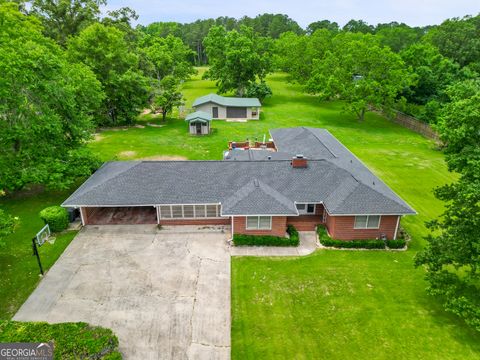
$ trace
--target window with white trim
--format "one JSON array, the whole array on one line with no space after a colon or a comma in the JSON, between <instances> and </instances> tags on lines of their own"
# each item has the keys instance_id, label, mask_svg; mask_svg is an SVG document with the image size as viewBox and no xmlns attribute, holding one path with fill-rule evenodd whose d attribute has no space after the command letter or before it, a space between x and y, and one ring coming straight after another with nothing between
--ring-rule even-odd
<instances>
[{"instance_id":1,"label":"window with white trim","mask_svg":"<svg viewBox=\"0 0 480 360\"><path fill-rule=\"evenodd\" d=\"M379 215L367 215L363 216L355 216L355 220L354 229L377 229L379 228L381 216Z\"/></svg>"},{"instance_id":2,"label":"window with white trim","mask_svg":"<svg viewBox=\"0 0 480 360\"><path fill-rule=\"evenodd\" d=\"M312 215L315 214L316 204L297 203L296 205L297 211L298 209L299 214L308 214Z\"/></svg>"},{"instance_id":3,"label":"window with white trim","mask_svg":"<svg viewBox=\"0 0 480 360\"><path fill-rule=\"evenodd\" d=\"M158 213L160 219L171 219L173 218L178 219L183 218L187 219L206 218L220 218L220 205L216 204L203 204L201 205L162 205L158 207L159 209Z\"/></svg>"},{"instance_id":4,"label":"window with white trim","mask_svg":"<svg viewBox=\"0 0 480 360\"><path fill-rule=\"evenodd\" d=\"M246 229L249 230L270 230L272 225L272 217L270 216L247 216L246 221Z\"/></svg>"}]
</instances>

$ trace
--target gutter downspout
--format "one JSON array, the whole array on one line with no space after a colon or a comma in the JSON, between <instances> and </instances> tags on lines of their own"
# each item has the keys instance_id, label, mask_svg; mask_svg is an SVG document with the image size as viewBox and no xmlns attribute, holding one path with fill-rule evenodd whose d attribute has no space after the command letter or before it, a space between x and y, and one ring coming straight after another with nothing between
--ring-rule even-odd
<instances>
[{"instance_id":1,"label":"gutter downspout","mask_svg":"<svg viewBox=\"0 0 480 360\"><path fill-rule=\"evenodd\" d=\"M85 226L85 223L83 213L83 209L82 207L78 208L80 209L80 213L81 217L82 226Z\"/></svg>"},{"instance_id":2,"label":"gutter downspout","mask_svg":"<svg viewBox=\"0 0 480 360\"><path fill-rule=\"evenodd\" d=\"M401 215L398 215L397 220L395 231L393 240L396 240L399 226L399 222L400 222Z\"/></svg>"}]
</instances>

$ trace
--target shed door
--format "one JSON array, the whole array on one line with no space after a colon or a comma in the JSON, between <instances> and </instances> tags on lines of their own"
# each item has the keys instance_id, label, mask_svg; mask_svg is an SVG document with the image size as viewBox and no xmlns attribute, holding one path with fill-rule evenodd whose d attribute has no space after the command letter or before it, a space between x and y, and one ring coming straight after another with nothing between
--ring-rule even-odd
<instances>
[{"instance_id":1,"label":"shed door","mask_svg":"<svg viewBox=\"0 0 480 360\"><path fill-rule=\"evenodd\" d=\"M218 107L212 107L212 118L218 118Z\"/></svg>"},{"instance_id":2,"label":"shed door","mask_svg":"<svg viewBox=\"0 0 480 360\"><path fill-rule=\"evenodd\" d=\"M227 107L226 111L227 113L227 118L247 118L247 109L244 107Z\"/></svg>"}]
</instances>

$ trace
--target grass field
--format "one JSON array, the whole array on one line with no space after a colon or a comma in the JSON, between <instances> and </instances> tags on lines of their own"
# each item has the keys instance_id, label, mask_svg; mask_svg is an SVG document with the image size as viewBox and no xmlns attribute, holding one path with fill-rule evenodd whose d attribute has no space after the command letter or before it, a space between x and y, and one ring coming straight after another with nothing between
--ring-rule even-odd
<instances>
[{"instance_id":1,"label":"grass field","mask_svg":"<svg viewBox=\"0 0 480 360\"><path fill-rule=\"evenodd\" d=\"M36 259L33 255L31 239L44 225L38 214L44 207L60 204L66 197L69 192L43 192L39 194L29 194L25 193L0 200L0 206L8 212L20 218L20 223L15 233L8 238L5 247L0 247L0 319L10 319L34 289L40 280L39 271ZM75 235L76 231L69 231L57 236L54 244L45 243L39 250L40 255L44 269L49 269L63 252Z\"/></svg>"},{"instance_id":2,"label":"grass field","mask_svg":"<svg viewBox=\"0 0 480 360\"><path fill-rule=\"evenodd\" d=\"M323 103L301 92L299 86L286 83L286 75L274 74L267 78L275 96L266 100L262 120L243 123L213 122L213 134L202 137L191 136L183 119L170 118L164 125L149 115L140 117L143 128L118 129L103 131L88 146L104 160L154 158L220 159L228 141L268 137L268 129L279 127L305 126L322 127L330 131L402 197L418 211L418 216L405 217L403 224L413 237L409 252L341 251L323 250L305 258L233 258L232 263L232 358L237 359L310 359L314 358L341 359L480 359L480 336L455 317L444 312L437 300L426 295L422 269L413 269L413 255L424 246L423 238L427 233L424 222L439 215L444 205L432 195L432 188L453 181L455 176L448 173L441 154L430 140L370 113L362 124L350 115L341 113L342 103ZM31 234L40 225L36 215L41 208L64 199L66 194L49 193L18 200L2 199L7 209L22 218L22 224L14 239L19 242L4 254L13 267L20 257L33 261L28 255ZM37 281L33 267L29 270L18 268L25 274L18 278L10 272L10 279L2 280L1 315L6 318L22 303ZM194 80L185 83L184 90L188 109L195 97L215 91L214 83L199 79L202 71ZM12 290L19 286L28 273L29 285L17 295L12 295ZM17 251L21 245L23 252L16 257L8 251ZM11 306L9 311L3 311L5 305ZM164 127L148 126L149 122ZM8 288L3 292L4 282Z\"/></svg>"}]
</instances>

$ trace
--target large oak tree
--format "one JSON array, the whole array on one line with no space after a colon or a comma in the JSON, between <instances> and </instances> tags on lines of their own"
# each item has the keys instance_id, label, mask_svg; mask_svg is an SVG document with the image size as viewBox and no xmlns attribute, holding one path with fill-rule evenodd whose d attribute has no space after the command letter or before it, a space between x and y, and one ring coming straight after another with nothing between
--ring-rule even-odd
<instances>
[{"instance_id":1,"label":"large oak tree","mask_svg":"<svg viewBox=\"0 0 480 360\"><path fill-rule=\"evenodd\" d=\"M0 3L0 87L0 189L11 190L20 189L28 184L41 184L56 188L65 188L71 185L78 177L88 175L98 164L85 148L85 142L90 138L93 127L93 115L97 110L103 98L101 86L90 69L82 64L73 64L67 60L62 49L51 39L44 37L40 23L33 17L22 14L14 2Z\"/></svg>"},{"instance_id":2,"label":"large oak tree","mask_svg":"<svg viewBox=\"0 0 480 360\"><path fill-rule=\"evenodd\" d=\"M315 62L311 76L307 83L307 90L313 94L317 94L324 99L333 99L337 98L345 100L345 109L355 114L359 120L363 120L366 112L371 106L382 109L387 112L392 109L399 94L412 83L413 79L400 56L394 53L387 47L381 46L376 38L370 34L352 33L341 33L335 37L332 43L332 47L321 60Z\"/></svg>"},{"instance_id":3,"label":"large oak tree","mask_svg":"<svg viewBox=\"0 0 480 360\"><path fill-rule=\"evenodd\" d=\"M204 43L209 60L210 67L204 76L217 81L217 85L220 93L225 93L233 90L239 96L243 96L250 84L254 83L258 80L262 81L272 68L271 59L271 40L260 36L255 33L252 28L242 26L238 32L237 30L227 31L223 26L215 26L210 29L208 36L204 39Z\"/></svg>"},{"instance_id":4,"label":"large oak tree","mask_svg":"<svg viewBox=\"0 0 480 360\"><path fill-rule=\"evenodd\" d=\"M446 209L442 217L428 224L433 231L428 238L428 246L416 256L416 266L424 265L427 270L426 277L429 283L428 291L434 295L440 296L446 309L464 318L466 322L480 331L480 251L480 238L479 234L480 222L480 80L466 80L450 87L447 91L451 101L444 107L437 129L446 146L445 150L446 160L449 170L459 173L460 177L457 182L438 188L435 193L438 198L446 202Z\"/></svg>"},{"instance_id":5,"label":"large oak tree","mask_svg":"<svg viewBox=\"0 0 480 360\"><path fill-rule=\"evenodd\" d=\"M69 41L67 49L69 57L72 61L85 64L91 68L102 85L106 96L102 104L97 121L99 125L112 124L130 124L134 122L141 109L147 106L150 92L148 79L139 68L139 57L135 49L126 39L126 34L114 26L107 26L97 23L86 28L76 37Z\"/></svg>"}]
</instances>

